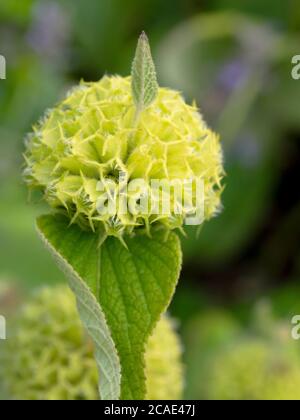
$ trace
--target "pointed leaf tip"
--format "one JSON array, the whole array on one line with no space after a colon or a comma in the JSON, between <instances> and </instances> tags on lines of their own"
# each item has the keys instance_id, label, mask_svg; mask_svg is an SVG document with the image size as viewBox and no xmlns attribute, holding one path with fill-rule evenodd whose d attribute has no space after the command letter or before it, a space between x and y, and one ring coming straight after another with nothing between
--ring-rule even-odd
<instances>
[{"instance_id":1,"label":"pointed leaf tip","mask_svg":"<svg viewBox=\"0 0 300 420\"><path fill-rule=\"evenodd\" d=\"M140 39L143 39L149 42L148 37L145 31L142 31L141 36L140 34Z\"/></svg>"},{"instance_id":2,"label":"pointed leaf tip","mask_svg":"<svg viewBox=\"0 0 300 420\"><path fill-rule=\"evenodd\" d=\"M137 115L153 103L158 93L158 86L155 67L152 57L148 38L145 32L143 31L139 38L135 56L132 65L132 91L133 97L136 107Z\"/></svg>"}]
</instances>

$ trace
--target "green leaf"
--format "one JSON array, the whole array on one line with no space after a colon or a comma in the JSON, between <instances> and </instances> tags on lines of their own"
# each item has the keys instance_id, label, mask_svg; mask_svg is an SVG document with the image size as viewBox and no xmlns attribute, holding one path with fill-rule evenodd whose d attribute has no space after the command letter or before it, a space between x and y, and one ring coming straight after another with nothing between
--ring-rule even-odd
<instances>
[{"instance_id":1,"label":"green leaf","mask_svg":"<svg viewBox=\"0 0 300 420\"><path fill-rule=\"evenodd\" d=\"M127 249L115 238L109 236L101 247L97 247L98 236L91 232L84 232L76 224L68 228L68 221L64 216L51 215L38 218L38 228L45 241L66 269L72 288L76 294L82 319L95 342L97 363L100 371L100 394L103 399L146 399L146 385L144 356L146 343L160 317L168 307L174 292L180 272L182 259L179 239L173 232L166 238L164 232L156 232L151 239L143 234L130 238L126 238ZM119 379L122 387L118 389Z\"/></svg>"},{"instance_id":2,"label":"green leaf","mask_svg":"<svg viewBox=\"0 0 300 420\"><path fill-rule=\"evenodd\" d=\"M139 38L135 56L132 67L132 92L136 108L138 114L148 107L156 98L158 91L158 86L155 67L151 54L149 42L146 34L143 32Z\"/></svg>"}]
</instances>

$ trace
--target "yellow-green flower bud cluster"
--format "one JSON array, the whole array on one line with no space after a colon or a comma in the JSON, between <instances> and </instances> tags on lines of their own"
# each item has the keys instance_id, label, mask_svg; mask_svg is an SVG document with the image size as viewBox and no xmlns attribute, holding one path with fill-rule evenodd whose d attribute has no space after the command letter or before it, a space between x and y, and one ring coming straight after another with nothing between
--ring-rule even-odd
<instances>
[{"instance_id":1,"label":"yellow-green flower bud cluster","mask_svg":"<svg viewBox=\"0 0 300 420\"><path fill-rule=\"evenodd\" d=\"M86 333L80 321L76 308L75 300L70 290L65 286L57 286L53 288L44 288L38 291L22 309L18 315L9 326L9 339L1 343L0 352L0 377L1 391L11 399L22 400L93 400L98 399L98 376L96 364L93 355L93 345ZM164 316L159 322L147 345L146 354L147 399L181 399L183 387L183 367L181 361L181 348L178 337L174 331L172 323L168 317Z\"/></svg>"},{"instance_id":2,"label":"yellow-green flower bud cluster","mask_svg":"<svg viewBox=\"0 0 300 420\"><path fill-rule=\"evenodd\" d=\"M41 190L45 199L52 208L65 212L72 222L76 222L86 229L104 228L108 235L121 236L138 228L150 231L151 226L163 226L169 229L179 228L184 224L186 217L198 210L196 187L196 181L203 181L203 220L212 217L220 207L221 180L223 175L222 153L218 137L206 125L195 106L187 105L179 93L170 89L160 88L156 100L136 118L136 112L131 91L131 78L111 77L106 76L97 83L83 83L75 89L55 108L49 111L43 120L35 126L27 141L25 178L29 187ZM185 183L192 180L191 187L184 192L185 198L184 204L180 203L180 193L174 187L167 191L164 199L153 191L152 180ZM150 197L146 210L140 211L139 206L145 197ZM163 200L169 198L170 208L165 212L161 210ZM117 198L109 211L99 211L99 208L107 210L112 196ZM137 187L131 182L142 179L144 188ZM151 205L156 201L158 206Z\"/></svg>"}]
</instances>

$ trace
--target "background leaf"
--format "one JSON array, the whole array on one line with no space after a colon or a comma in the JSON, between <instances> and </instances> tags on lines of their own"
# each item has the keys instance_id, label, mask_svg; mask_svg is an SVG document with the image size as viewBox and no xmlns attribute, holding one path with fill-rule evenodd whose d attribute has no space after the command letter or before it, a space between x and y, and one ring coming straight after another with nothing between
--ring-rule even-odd
<instances>
[{"instance_id":1,"label":"background leaf","mask_svg":"<svg viewBox=\"0 0 300 420\"><path fill-rule=\"evenodd\" d=\"M143 235L138 235L132 238L126 238L127 249L115 238L109 237L99 249L97 245L97 235L83 231L76 225L68 227L68 221L62 216L43 216L38 219L38 228L49 245L69 267L69 278L71 270L71 286L77 297L82 318L99 351L97 363L115 378L119 374L115 356L112 364L108 356L115 352L107 330L108 326L121 363L121 399L144 399L146 394L145 368L144 355L146 343L161 315L167 308L175 290L181 267L181 249L178 237L172 232L166 240L164 232L157 232L151 239ZM100 372L100 392L103 398L103 388L105 388L105 396L110 398L107 393L108 385L112 388L112 384L103 383L102 372ZM106 347L110 346L111 351L107 354L100 349L103 343ZM96 320L95 313L102 328L96 328ZM117 386L113 383L113 395L116 396ZM95 297L99 304L95 308ZM93 310L87 307L91 305ZM74 276L74 272L79 274Z\"/></svg>"}]
</instances>

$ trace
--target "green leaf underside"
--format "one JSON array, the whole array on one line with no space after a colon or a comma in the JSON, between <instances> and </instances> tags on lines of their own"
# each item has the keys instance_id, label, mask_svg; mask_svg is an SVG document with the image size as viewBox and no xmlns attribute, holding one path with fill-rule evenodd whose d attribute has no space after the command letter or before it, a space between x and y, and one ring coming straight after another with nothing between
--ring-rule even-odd
<instances>
[{"instance_id":1,"label":"green leaf underside","mask_svg":"<svg viewBox=\"0 0 300 420\"><path fill-rule=\"evenodd\" d=\"M158 86L155 67L151 54L150 46L146 34L143 32L139 39L132 67L132 92L137 111L138 114L148 107L156 98L158 91Z\"/></svg>"},{"instance_id":2,"label":"green leaf underside","mask_svg":"<svg viewBox=\"0 0 300 420\"><path fill-rule=\"evenodd\" d=\"M39 218L37 224L42 237L58 258L58 262L65 267L72 288L76 295L82 320L94 341L96 349L95 354L100 373L100 394L103 399L146 399L146 385L144 356L146 343L160 317L166 310L172 298L180 272L182 260L180 243L176 234L170 233L166 240L164 232L156 232L151 239L143 234L126 239L128 250L115 238L109 237L99 249L98 245L98 236L91 232L84 232L76 225L68 226L68 221L64 216L48 215Z\"/></svg>"}]
</instances>

